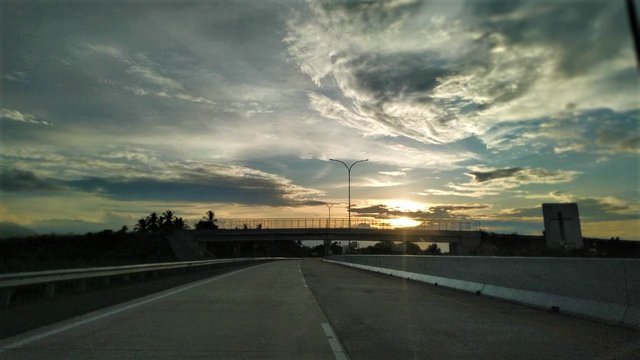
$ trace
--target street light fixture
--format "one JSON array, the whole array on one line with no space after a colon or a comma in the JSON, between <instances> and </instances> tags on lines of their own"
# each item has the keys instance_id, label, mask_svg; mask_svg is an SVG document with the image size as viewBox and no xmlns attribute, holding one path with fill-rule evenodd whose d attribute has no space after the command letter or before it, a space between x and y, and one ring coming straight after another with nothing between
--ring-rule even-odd
<instances>
[{"instance_id":1,"label":"street light fixture","mask_svg":"<svg viewBox=\"0 0 640 360\"><path fill-rule=\"evenodd\" d=\"M331 214L331 208L338 203L324 203L328 208L328 217L327 228L331 227L330 226Z\"/></svg>"},{"instance_id":2,"label":"street light fixture","mask_svg":"<svg viewBox=\"0 0 640 360\"><path fill-rule=\"evenodd\" d=\"M369 160L370 159L359 160L354 162L350 165L348 165L344 162L340 160L334 159L329 159L332 161L338 162L343 164L347 169L348 173L348 228L351 229L351 220L350 222L351 214L351 203L350 186L350 182L351 168L358 163L365 162ZM349 238L348 245L348 250L350 253L351 249L350 246L351 242Z\"/></svg>"}]
</instances>

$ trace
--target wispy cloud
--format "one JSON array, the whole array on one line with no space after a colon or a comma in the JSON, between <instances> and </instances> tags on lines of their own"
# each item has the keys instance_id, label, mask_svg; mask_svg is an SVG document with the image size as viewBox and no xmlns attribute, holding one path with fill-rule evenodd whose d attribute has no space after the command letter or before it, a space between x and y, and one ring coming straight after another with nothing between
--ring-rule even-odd
<instances>
[{"instance_id":1,"label":"wispy cloud","mask_svg":"<svg viewBox=\"0 0 640 360\"><path fill-rule=\"evenodd\" d=\"M616 111L609 109L597 109L585 111L578 111L570 107L565 111L550 119L521 122L511 122L498 125L490 129L482 136L488 147L494 150L504 151L522 148L551 149L554 154L582 153L603 154L626 153L637 153L640 149L640 130L637 125L640 120L640 110ZM590 138L594 141L585 141Z\"/></svg>"},{"instance_id":2,"label":"wispy cloud","mask_svg":"<svg viewBox=\"0 0 640 360\"><path fill-rule=\"evenodd\" d=\"M160 74L157 64L151 61L148 57L141 53L130 53L118 46L113 44L91 43L85 42L78 45L80 46L78 52L90 55L108 56L121 63L126 66L126 73L134 76L150 85L154 85L164 89L180 90L184 87L175 80L165 75Z\"/></svg>"},{"instance_id":3,"label":"wispy cloud","mask_svg":"<svg viewBox=\"0 0 640 360\"><path fill-rule=\"evenodd\" d=\"M378 173L383 175L395 177L405 176L407 174L403 171L379 171Z\"/></svg>"},{"instance_id":4,"label":"wispy cloud","mask_svg":"<svg viewBox=\"0 0 640 360\"><path fill-rule=\"evenodd\" d=\"M4 108L0 108L0 119L3 119L15 121L27 123L37 124L41 125L52 126L52 124L46 121L38 119L34 115L16 110Z\"/></svg>"},{"instance_id":5,"label":"wispy cloud","mask_svg":"<svg viewBox=\"0 0 640 360\"><path fill-rule=\"evenodd\" d=\"M330 3L318 1L308 1L308 17L301 13L289 20L287 42L290 57L319 88L336 95L310 95L311 106L324 116L371 135L401 135L425 142L445 143L484 133L497 124L507 121L534 119L563 112L569 104L584 109L607 107L623 110L637 108L637 98L634 94L632 49L626 39L628 35L615 24L625 13L622 5L587 3L576 6L565 3L552 4L529 1L514 2L509 6L496 6L490 2L453 3L401 2ZM568 44L595 44L601 51L590 49L580 61L562 47ZM550 14L563 15L561 24L549 24ZM619 33L617 39L612 41L612 33ZM581 28L590 23L588 32ZM580 16L567 16L576 11ZM560 39L551 34L563 34Z\"/></svg>"},{"instance_id":6,"label":"wispy cloud","mask_svg":"<svg viewBox=\"0 0 640 360\"><path fill-rule=\"evenodd\" d=\"M420 195L457 196L480 198L487 196L494 196L503 194L507 191L531 184L554 184L572 182L580 173L576 171L564 170L550 170L539 168L506 168L500 169L481 166L469 167L470 171L465 174L471 177L470 182L458 184L451 182L446 185L447 189L427 189L420 193Z\"/></svg>"}]
</instances>

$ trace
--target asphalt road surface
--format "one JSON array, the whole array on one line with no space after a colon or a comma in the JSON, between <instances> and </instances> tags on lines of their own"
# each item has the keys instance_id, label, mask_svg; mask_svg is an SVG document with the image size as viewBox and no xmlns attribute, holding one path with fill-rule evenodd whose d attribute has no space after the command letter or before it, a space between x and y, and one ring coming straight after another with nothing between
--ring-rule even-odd
<instances>
[{"instance_id":1,"label":"asphalt road surface","mask_svg":"<svg viewBox=\"0 0 640 360\"><path fill-rule=\"evenodd\" d=\"M60 322L0 341L0 359L350 359L501 359L508 358L529 359L640 358L640 332L533 309L498 300L312 260L292 260L262 264L180 286Z\"/></svg>"}]
</instances>

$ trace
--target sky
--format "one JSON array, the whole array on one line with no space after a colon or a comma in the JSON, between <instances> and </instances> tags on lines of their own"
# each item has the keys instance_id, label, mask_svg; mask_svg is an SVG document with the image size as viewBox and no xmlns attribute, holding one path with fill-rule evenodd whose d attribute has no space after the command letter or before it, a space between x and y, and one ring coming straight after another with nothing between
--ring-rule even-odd
<instances>
[{"instance_id":1,"label":"sky","mask_svg":"<svg viewBox=\"0 0 640 360\"><path fill-rule=\"evenodd\" d=\"M478 220L486 231L540 235L543 229L541 203L578 202L584 236L640 240L640 83L624 1L265 1L234 1L87 2L3 1L0 24L0 221L14 223L39 232L82 232L133 226L139 217L169 209L193 223L211 208L218 218L280 217L327 217L327 203L335 203L331 217L347 217L347 170L330 157L348 162L370 159L353 167L351 182L353 216Z\"/></svg>"}]
</instances>

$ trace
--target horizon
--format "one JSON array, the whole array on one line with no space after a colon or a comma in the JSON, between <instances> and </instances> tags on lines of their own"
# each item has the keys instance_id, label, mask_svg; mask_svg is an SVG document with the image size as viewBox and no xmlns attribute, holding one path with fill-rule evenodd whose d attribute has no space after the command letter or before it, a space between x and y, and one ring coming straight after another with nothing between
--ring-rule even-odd
<instances>
[{"instance_id":1,"label":"horizon","mask_svg":"<svg viewBox=\"0 0 640 360\"><path fill-rule=\"evenodd\" d=\"M577 202L584 237L640 240L640 82L624 2L444 2L402 1L354 3L274 0L257 2L113 3L4 3L0 81L0 222L16 224L39 233L80 233L134 226L138 218L170 209L193 224L210 208L218 218L327 218L327 203L336 203L330 217L347 217L347 170L329 159L370 161L356 165L351 172L352 216L422 219L473 219L481 222L489 232L541 235L543 228L541 203Z\"/></svg>"}]
</instances>

